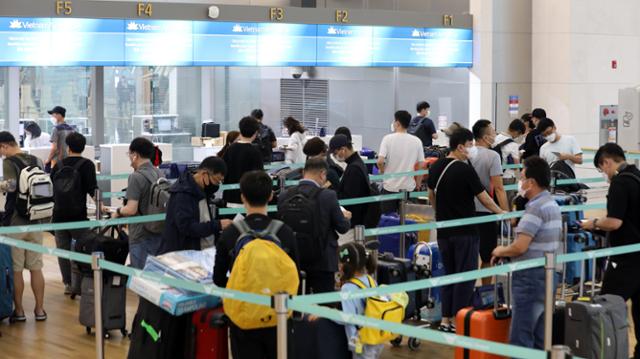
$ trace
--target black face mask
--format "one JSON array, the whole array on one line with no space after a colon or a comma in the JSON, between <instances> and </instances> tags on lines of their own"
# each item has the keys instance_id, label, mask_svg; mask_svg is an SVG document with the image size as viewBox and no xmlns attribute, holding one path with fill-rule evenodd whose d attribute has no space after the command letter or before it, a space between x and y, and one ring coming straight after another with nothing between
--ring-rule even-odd
<instances>
[{"instance_id":1,"label":"black face mask","mask_svg":"<svg viewBox=\"0 0 640 359\"><path fill-rule=\"evenodd\" d=\"M213 197L217 191L218 191L220 186L218 185L213 184L209 184L204 187L204 191L208 198L209 197Z\"/></svg>"}]
</instances>

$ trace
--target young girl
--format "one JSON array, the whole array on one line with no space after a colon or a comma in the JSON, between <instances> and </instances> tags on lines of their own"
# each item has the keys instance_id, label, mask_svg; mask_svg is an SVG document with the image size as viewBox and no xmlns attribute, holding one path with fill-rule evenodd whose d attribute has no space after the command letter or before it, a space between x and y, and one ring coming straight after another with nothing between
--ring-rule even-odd
<instances>
[{"instance_id":1,"label":"young girl","mask_svg":"<svg viewBox=\"0 0 640 359\"><path fill-rule=\"evenodd\" d=\"M354 280L359 281L367 287L371 287L370 280L374 281L374 285L378 285L367 273L375 273L377 265L377 260L375 257L368 255L363 245L355 242L351 242L344 245L339 248L340 269L341 273L342 291L347 292L358 290L360 288L355 284L351 282ZM358 335L358 328L354 325L346 324L345 327L350 350L353 354L353 359L374 359L379 358L385 345L365 345L360 343ZM353 314L364 315L366 299L350 299L342 301L342 309L344 313Z\"/></svg>"}]
</instances>

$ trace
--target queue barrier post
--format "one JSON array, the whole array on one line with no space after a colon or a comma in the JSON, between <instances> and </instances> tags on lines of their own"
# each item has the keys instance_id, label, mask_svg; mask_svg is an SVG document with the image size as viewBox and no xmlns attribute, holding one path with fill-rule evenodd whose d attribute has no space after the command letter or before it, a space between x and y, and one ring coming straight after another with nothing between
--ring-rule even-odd
<instances>
[{"instance_id":1,"label":"queue barrier post","mask_svg":"<svg viewBox=\"0 0 640 359\"><path fill-rule=\"evenodd\" d=\"M569 347L564 345L554 345L549 352L549 358L552 359L567 359L572 358L571 352Z\"/></svg>"},{"instance_id":2,"label":"queue barrier post","mask_svg":"<svg viewBox=\"0 0 640 359\"><path fill-rule=\"evenodd\" d=\"M555 299L554 286L555 278L556 256L555 252L547 252L545 255L545 300L544 323L544 347L546 351L551 351L553 346L552 342L553 332L553 315Z\"/></svg>"},{"instance_id":3,"label":"queue barrier post","mask_svg":"<svg viewBox=\"0 0 640 359\"><path fill-rule=\"evenodd\" d=\"M406 205L408 197L408 193L405 189L401 191L402 197L399 204L399 222L401 226L405 225L406 209ZM399 242L400 247L399 250L400 258L406 258L406 233L401 231Z\"/></svg>"},{"instance_id":4,"label":"queue barrier post","mask_svg":"<svg viewBox=\"0 0 640 359\"><path fill-rule=\"evenodd\" d=\"M288 333L287 323L288 319L288 313L287 302L290 296L285 292L281 292L273 295L273 305L276 313L277 333L277 359L287 359L288 351L287 335Z\"/></svg>"},{"instance_id":5,"label":"queue barrier post","mask_svg":"<svg viewBox=\"0 0 640 359\"><path fill-rule=\"evenodd\" d=\"M356 242L364 245L365 241L365 229L364 225L356 225L354 228L354 241Z\"/></svg>"},{"instance_id":6,"label":"queue barrier post","mask_svg":"<svg viewBox=\"0 0 640 359\"><path fill-rule=\"evenodd\" d=\"M286 192L286 177L285 175L281 175L279 176L278 177L278 186L281 194Z\"/></svg>"},{"instance_id":7,"label":"queue barrier post","mask_svg":"<svg viewBox=\"0 0 640 359\"><path fill-rule=\"evenodd\" d=\"M102 191L98 188L97 187L95 191L95 195L96 215L96 220L100 220L102 218L101 213L102 203L103 205Z\"/></svg>"},{"instance_id":8,"label":"queue barrier post","mask_svg":"<svg viewBox=\"0 0 640 359\"><path fill-rule=\"evenodd\" d=\"M100 260L104 260L104 256L103 252L92 252L92 262L91 264L93 272L94 298L94 319L96 333L95 334L96 356L97 359L104 359L104 329L102 324L103 322L102 299L103 285L103 274L100 265Z\"/></svg>"}]
</instances>

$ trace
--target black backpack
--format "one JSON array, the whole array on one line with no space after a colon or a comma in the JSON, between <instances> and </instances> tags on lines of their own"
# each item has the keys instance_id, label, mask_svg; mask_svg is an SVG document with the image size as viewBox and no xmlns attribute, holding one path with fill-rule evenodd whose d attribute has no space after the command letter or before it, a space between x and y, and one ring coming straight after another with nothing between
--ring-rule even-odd
<instances>
[{"instance_id":1,"label":"black backpack","mask_svg":"<svg viewBox=\"0 0 640 359\"><path fill-rule=\"evenodd\" d=\"M509 138L491 148L500 155L501 164L505 164L505 163L502 152L502 148L507 145L511 143L516 142L514 140ZM507 164L513 164L513 160L510 155L507 160Z\"/></svg>"},{"instance_id":2,"label":"black backpack","mask_svg":"<svg viewBox=\"0 0 640 359\"><path fill-rule=\"evenodd\" d=\"M319 225L318 214L319 208L317 199L319 194L323 189L315 187L307 194L301 191L299 186L292 188L288 198L278 205L278 211L281 221L288 225L295 233L299 251L301 267L306 268L317 260L323 253L327 243L326 239L325 232Z\"/></svg>"},{"instance_id":3,"label":"black backpack","mask_svg":"<svg viewBox=\"0 0 640 359\"><path fill-rule=\"evenodd\" d=\"M57 212L67 214L65 215L78 214L85 212L80 209L86 207L86 195L84 192L79 171L81 167L89 159L80 158L73 166L63 165L55 174L52 179L55 208Z\"/></svg>"},{"instance_id":4,"label":"black backpack","mask_svg":"<svg viewBox=\"0 0 640 359\"><path fill-rule=\"evenodd\" d=\"M258 131L256 138L253 143L258 149L262 156L265 161L270 162L272 161L271 157L272 149L272 144L269 138L270 136L270 132L269 127L261 124Z\"/></svg>"}]
</instances>

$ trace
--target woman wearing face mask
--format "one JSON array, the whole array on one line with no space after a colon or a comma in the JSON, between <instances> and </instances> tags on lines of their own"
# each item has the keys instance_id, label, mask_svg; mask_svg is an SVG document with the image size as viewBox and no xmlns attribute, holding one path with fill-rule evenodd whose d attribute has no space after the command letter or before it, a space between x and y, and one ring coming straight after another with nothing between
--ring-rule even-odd
<instances>
[{"instance_id":1,"label":"woman wearing face mask","mask_svg":"<svg viewBox=\"0 0 640 359\"><path fill-rule=\"evenodd\" d=\"M290 140L289 144L285 149L285 162L289 164L294 163L304 163L306 157L303 152L303 150L306 140L305 129L300 122L292 117L288 117L284 120L284 124L290 136Z\"/></svg>"},{"instance_id":2,"label":"woman wearing face mask","mask_svg":"<svg viewBox=\"0 0 640 359\"><path fill-rule=\"evenodd\" d=\"M50 139L50 135L46 133L42 133L41 129L36 122L30 122L24 127L25 135L24 148L49 147L51 144Z\"/></svg>"}]
</instances>

